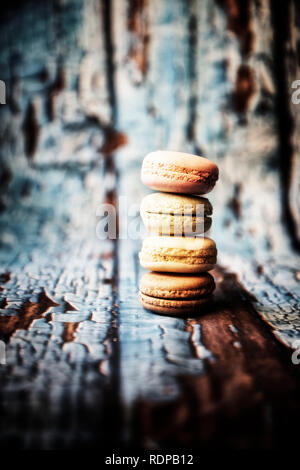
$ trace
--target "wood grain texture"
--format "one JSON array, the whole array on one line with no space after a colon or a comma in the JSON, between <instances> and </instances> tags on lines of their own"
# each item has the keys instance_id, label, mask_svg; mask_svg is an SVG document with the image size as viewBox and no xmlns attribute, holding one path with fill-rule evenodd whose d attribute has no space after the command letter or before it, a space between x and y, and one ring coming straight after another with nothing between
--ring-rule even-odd
<instances>
[{"instance_id":1,"label":"wood grain texture","mask_svg":"<svg viewBox=\"0 0 300 470\"><path fill-rule=\"evenodd\" d=\"M300 277L297 243L299 236L299 183L298 112L288 99L289 84L299 72L299 15L297 2L290 2L284 31L277 30L280 10L272 11L272 2L153 0L79 0L34 2L27 0L5 9L1 31L0 76L7 84L8 104L0 107L0 214L1 228L0 323L1 339L6 342L6 366L0 366L1 445L22 448L104 448L135 445L145 448L185 447L206 448L285 448L297 443L299 415L299 367L291 363L291 353L300 337L299 321ZM201 153L219 163L221 179L209 197L214 207L212 235L219 249L219 264L214 273L218 288L212 305L200 318L175 318L153 315L140 307L137 296L140 269L138 261L139 239L100 240L96 235L100 203L111 203L118 212L118 198L125 195L136 211L131 218L139 225L138 208L145 191L138 176L144 154L158 147ZM278 79L276 67L280 54L290 52L279 70L285 81ZM119 209L119 229L125 221L126 213ZM287 168L284 162L286 140L289 144ZM286 115L291 126L283 128Z\"/></svg>"},{"instance_id":2,"label":"wood grain texture","mask_svg":"<svg viewBox=\"0 0 300 470\"><path fill-rule=\"evenodd\" d=\"M235 276L218 269L214 271L218 287L210 311L198 318L188 319L185 324L188 331L197 327L201 332L201 344L211 353L201 357L205 373L200 375L184 373L178 377L181 394L165 403L144 397L137 401L133 414L134 418L134 437L141 446L152 448L179 448L212 449L275 448L282 449L296 444L298 434L296 430L299 417L298 399L299 381L293 377L289 359L271 339L269 333L263 326L245 301L246 293L236 281ZM195 355L198 345L192 340Z\"/></svg>"},{"instance_id":3,"label":"wood grain texture","mask_svg":"<svg viewBox=\"0 0 300 470\"><path fill-rule=\"evenodd\" d=\"M117 409L118 378L115 317L114 311L116 274L114 241L99 241L96 236L97 210L100 202L111 198L115 175L112 167L99 151L105 144L107 134L112 127L109 87L106 82L104 17L100 2L73 3L43 2L34 11L29 1L20 7L19 16L10 15L3 34L9 41L2 56L19 50L24 66L18 62L19 69L6 71L14 104L2 109L2 138L1 155L5 173L10 180L10 191L3 194L3 206L8 208L1 213L2 235L1 264L5 272L1 277L1 337L7 342L5 367L1 367L1 444L24 448L73 447L78 442L82 448L100 440L105 444L115 432L113 411ZM4 33L16 26L19 17L20 31L17 39ZM48 35L42 37L38 29L28 36L28 28L40 28L43 24ZM18 84L19 94L13 87Z\"/></svg>"}]
</instances>

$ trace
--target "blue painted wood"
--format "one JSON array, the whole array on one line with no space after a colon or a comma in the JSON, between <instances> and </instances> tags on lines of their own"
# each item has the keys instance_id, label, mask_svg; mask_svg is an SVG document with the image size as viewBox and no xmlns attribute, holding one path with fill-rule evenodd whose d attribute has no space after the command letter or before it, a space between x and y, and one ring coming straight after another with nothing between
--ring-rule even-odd
<instances>
[{"instance_id":1,"label":"blue painted wood","mask_svg":"<svg viewBox=\"0 0 300 470\"><path fill-rule=\"evenodd\" d=\"M66 448L138 443L146 448L171 444L221 445L219 433L225 429L227 447L271 447L280 436L283 446L292 435L281 416L297 421L299 382L291 361L291 350L274 346L273 337L292 349L299 336L299 257L291 250L288 233L280 215L282 202L279 196L277 119L275 109L277 87L271 66L273 51L272 20L269 9L253 3L249 22L244 24L244 31L252 30L256 46L243 53L243 34L232 27L229 11L218 2L205 0L186 2L182 0L124 1L68 1L22 2L17 14L9 9L0 32L1 45L0 60L2 77L8 84L8 103L0 106L1 210L0 330L7 345L5 366L0 365L2 418L1 445L13 441L17 447ZM160 147L202 153L219 163L221 178L210 198L214 208L213 236L219 249L218 288L210 313L199 319L154 316L140 307L137 296L140 268L138 262L139 240L99 240L96 235L100 203L112 203L117 209L118 197L126 195L128 203L138 205L147 191L138 178L144 154ZM296 134L294 130L295 157L290 188L284 189L298 198ZM292 79L296 69L285 71Z\"/></svg>"}]
</instances>

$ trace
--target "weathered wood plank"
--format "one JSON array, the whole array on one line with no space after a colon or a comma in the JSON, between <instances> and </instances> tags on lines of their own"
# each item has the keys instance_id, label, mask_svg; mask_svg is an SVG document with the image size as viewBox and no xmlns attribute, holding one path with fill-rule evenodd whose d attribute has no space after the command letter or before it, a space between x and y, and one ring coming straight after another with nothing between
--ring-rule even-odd
<instances>
[{"instance_id":1,"label":"weathered wood plank","mask_svg":"<svg viewBox=\"0 0 300 470\"><path fill-rule=\"evenodd\" d=\"M140 45L148 67L138 83L132 79L132 61L126 61L133 32L127 29L130 1L119 10L115 7L115 30L122 33L115 37L119 127L127 134L129 144L117 153L117 162L120 173L119 195L126 194L130 201L138 203L146 192L139 182L140 163L145 153L159 147L202 152L219 163L221 178L210 198L214 206L214 214L212 234L219 248L219 261L227 270L217 272L218 290L211 314L199 319L173 319L153 316L140 308L137 298L138 262L139 243L122 241L119 245L120 261L120 320L122 391L128 409L128 438L150 448L169 445L201 445L271 447L280 440L283 447L295 437L283 418L284 414L298 418L297 403L298 379L293 378L291 354L277 348L255 314L259 314L271 326L276 338L291 348L298 337L297 314L299 308L300 290L297 276L299 259L290 249L289 238L282 222L277 168L274 163L278 158L277 121L274 113L276 89L271 65L273 50L273 33L269 8L256 5L243 26L246 31L234 29L227 9L214 2L174 2L171 14L167 2L160 2L160 6L141 2L139 13L143 18L151 18L146 30L150 40L146 50ZM270 423L272 419L283 424L281 428ZM239 281L246 287L250 296L238 285ZM285 399L290 400L290 406L280 405ZM150 111L150 116L145 114L146 102ZM233 279L226 271L237 273ZM230 431L224 442L225 429ZM281 386L286 379L287 389ZM247 88L243 96L243 82ZM248 43L246 33L252 38ZM129 426L133 420L136 427Z\"/></svg>"},{"instance_id":2,"label":"weathered wood plank","mask_svg":"<svg viewBox=\"0 0 300 470\"><path fill-rule=\"evenodd\" d=\"M35 8L30 1L18 6L18 12L10 15L0 34L7 42L1 52L1 61L6 65L13 61L13 54L18 50L21 58L16 69L6 69L9 94L8 106L1 108L1 158L4 177L9 179L2 195L2 203L6 210L1 213L2 236L1 263L1 339L6 341L6 365L1 367L1 444L24 448L85 447L100 441L105 443L117 438L113 411L118 410L118 377L115 318L114 310L116 277L115 242L100 240L96 237L97 210L101 202L113 201L111 183L115 177L114 169L98 150L105 145L108 130L112 128L110 96L106 78L105 20L100 1L62 3L40 1ZM17 27L19 36L11 34ZM45 36L39 28L45 28Z\"/></svg>"},{"instance_id":3,"label":"weathered wood plank","mask_svg":"<svg viewBox=\"0 0 300 470\"><path fill-rule=\"evenodd\" d=\"M204 375L182 370L177 379L181 391L179 396L168 397L165 392L165 401L157 400L142 394L132 410L133 418L132 439L142 447L153 449L170 447L174 448L187 447L199 450L210 448L216 449L271 448L284 449L296 444L298 438L297 425L299 418L298 398L300 382L294 375L289 357L272 339L270 334L246 300L248 295L237 282L235 275L218 268L213 272L217 281L217 290L209 312L200 317L186 320L186 328L191 334L191 326L198 327L201 332L201 344L211 353L203 357L204 367ZM178 351L178 345L173 344L174 350ZM145 360L143 356L143 368L145 368Z\"/></svg>"},{"instance_id":4,"label":"weathered wood plank","mask_svg":"<svg viewBox=\"0 0 300 470\"><path fill-rule=\"evenodd\" d=\"M297 231L298 161L296 109L291 108L295 126L288 136L295 142L289 163L291 180L286 188L282 176L284 135L278 136L278 99L282 96L273 69L276 22L270 13L270 2L237 2L233 12L228 1L107 0L53 1L19 3L17 15L8 8L1 34L0 66L8 86L8 105L0 107L1 209L1 235L0 318L1 338L7 342L7 366L1 366L1 444L17 447L67 448L140 443L143 447L186 445L225 447L283 447L298 440L293 426L299 422L299 370L291 364L291 351L279 346L275 338L291 348L299 337L299 259L290 248L291 230L280 218L287 200ZM155 316L142 309L137 300L139 240L104 241L96 239L97 209L101 201L117 206L118 196L127 195L127 202L138 205L146 190L139 181L140 164L145 153L159 147L203 153L219 163L221 178L210 198L214 206L213 236L219 248L218 289L210 311L204 317L183 319ZM284 47L292 47L290 63L285 64L286 84L297 76L298 20L292 14L288 22L295 34ZM120 212L120 225L126 215Z\"/></svg>"}]
</instances>

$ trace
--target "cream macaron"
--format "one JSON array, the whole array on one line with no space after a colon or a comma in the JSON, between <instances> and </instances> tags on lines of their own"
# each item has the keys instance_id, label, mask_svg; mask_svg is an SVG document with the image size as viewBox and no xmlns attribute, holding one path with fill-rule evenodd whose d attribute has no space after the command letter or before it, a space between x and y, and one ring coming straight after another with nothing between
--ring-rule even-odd
<instances>
[{"instance_id":1,"label":"cream macaron","mask_svg":"<svg viewBox=\"0 0 300 470\"><path fill-rule=\"evenodd\" d=\"M140 263L145 268L154 271L181 273L193 273L209 271L213 268L216 262L217 251L215 243L211 238L203 237L149 236L144 239L142 248L139 254Z\"/></svg>"},{"instance_id":2,"label":"cream macaron","mask_svg":"<svg viewBox=\"0 0 300 470\"><path fill-rule=\"evenodd\" d=\"M211 225L211 218L209 217L212 213L212 207L208 199L201 197L158 192L150 194L144 197L141 203L140 213L143 221L147 229L151 234L164 235L175 235L179 236L186 235L195 235L204 233L210 229Z\"/></svg>"}]
</instances>

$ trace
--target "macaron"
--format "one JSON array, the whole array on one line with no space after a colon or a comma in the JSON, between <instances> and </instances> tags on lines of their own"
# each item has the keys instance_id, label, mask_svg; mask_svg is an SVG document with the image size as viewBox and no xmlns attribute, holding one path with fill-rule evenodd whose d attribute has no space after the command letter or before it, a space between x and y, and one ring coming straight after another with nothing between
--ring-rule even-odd
<instances>
[{"instance_id":1,"label":"macaron","mask_svg":"<svg viewBox=\"0 0 300 470\"><path fill-rule=\"evenodd\" d=\"M211 298L211 294L215 288L214 278L208 273L204 273L196 275L172 274L159 273L155 272L151 272L146 274L141 278L139 296L140 301L144 308L156 313L172 315L187 313L201 312L201 308L207 304Z\"/></svg>"},{"instance_id":2,"label":"macaron","mask_svg":"<svg viewBox=\"0 0 300 470\"><path fill-rule=\"evenodd\" d=\"M213 240L207 237L189 237L149 236L144 239L142 248L139 254L140 264L145 268L154 271L181 273L190 273L205 272L211 270L214 266L216 262L217 251L215 243Z\"/></svg>"},{"instance_id":3,"label":"macaron","mask_svg":"<svg viewBox=\"0 0 300 470\"><path fill-rule=\"evenodd\" d=\"M188 195L182 195L158 192L150 194L144 197L141 203L140 213L143 221L147 229L151 234L164 235L175 235L179 236L186 235L195 235L205 233L211 226L211 218L209 217L212 213L212 206L207 198Z\"/></svg>"},{"instance_id":4,"label":"macaron","mask_svg":"<svg viewBox=\"0 0 300 470\"><path fill-rule=\"evenodd\" d=\"M219 172L216 164L205 158L195 155L180 152L170 151L162 151L160 150L147 154L143 161L141 173L142 182L151 189L166 192L194 194L206 194L212 190L218 178Z\"/></svg>"}]
</instances>

